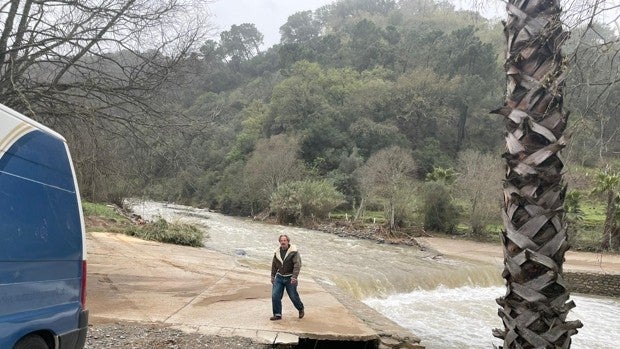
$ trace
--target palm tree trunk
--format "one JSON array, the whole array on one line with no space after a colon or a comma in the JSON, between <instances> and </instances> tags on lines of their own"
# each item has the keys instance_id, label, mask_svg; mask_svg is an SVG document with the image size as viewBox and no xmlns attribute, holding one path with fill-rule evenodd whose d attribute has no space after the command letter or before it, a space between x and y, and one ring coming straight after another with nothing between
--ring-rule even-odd
<instances>
[{"instance_id":1,"label":"palm tree trunk","mask_svg":"<svg viewBox=\"0 0 620 349\"><path fill-rule=\"evenodd\" d=\"M582 325L579 321L566 322L566 315L574 306L562 276L562 266L568 246L563 205L566 188L562 178L563 164L558 154L565 145L563 134L569 114L562 111L565 61L559 49L568 36L561 26L559 0L509 0L507 6L508 18L504 29L507 41L506 69L507 79L507 93L504 106L493 112L505 116L506 126L506 177L504 183L503 221L505 230L502 234L505 267L502 275L506 281L507 291L505 296L498 299L499 313L505 329L495 329L492 334L504 340L504 348L570 348L571 338Z\"/></svg>"}]
</instances>

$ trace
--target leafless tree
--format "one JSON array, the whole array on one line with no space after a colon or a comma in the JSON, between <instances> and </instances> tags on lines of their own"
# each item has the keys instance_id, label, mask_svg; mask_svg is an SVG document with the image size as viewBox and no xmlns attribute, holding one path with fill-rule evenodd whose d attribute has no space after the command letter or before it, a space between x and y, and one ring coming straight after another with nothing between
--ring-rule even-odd
<instances>
[{"instance_id":1,"label":"leafless tree","mask_svg":"<svg viewBox=\"0 0 620 349\"><path fill-rule=\"evenodd\" d=\"M3 103L53 127L70 128L76 118L91 125L94 120L105 120L107 125L120 125L138 130L136 126L145 125L161 114L162 108L155 92L164 85L175 67L207 33L206 17L199 0L47 0L8 0L0 2L0 98Z\"/></svg>"},{"instance_id":2,"label":"leafless tree","mask_svg":"<svg viewBox=\"0 0 620 349\"><path fill-rule=\"evenodd\" d=\"M276 135L269 139L259 140L257 143L256 148L247 162L244 170L245 184L249 189L248 194L250 201L260 209L264 208L268 204L270 196L281 185L287 182L303 179L305 169L302 161L298 159L299 147L297 140L295 138L284 135Z\"/></svg>"},{"instance_id":3,"label":"leafless tree","mask_svg":"<svg viewBox=\"0 0 620 349\"><path fill-rule=\"evenodd\" d=\"M620 134L617 129L620 125L620 121L615 115L620 103L617 97L620 92L620 2L607 0L587 0L583 1L566 1L563 19L564 25L572 31L572 37L567 43L567 49L569 65L566 90L567 99L576 117L581 119L580 129L571 130L571 133L581 132L584 126L593 132L591 144L595 147L599 162L614 152L620 151Z\"/></svg>"},{"instance_id":4,"label":"leafless tree","mask_svg":"<svg viewBox=\"0 0 620 349\"><path fill-rule=\"evenodd\" d=\"M410 152L405 149L395 146L382 149L373 154L362 167L359 172L360 180L364 197L371 196L377 197L385 202L385 209L391 230L395 228L395 216L397 209L396 205L399 201L399 197L405 194L406 184L411 182L415 168L415 164Z\"/></svg>"},{"instance_id":5,"label":"leafless tree","mask_svg":"<svg viewBox=\"0 0 620 349\"><path fill-rule=\"evenodd\" d=\"M61 132L70 140L82 191L91 199L106 199L114 191L115 181L132 170L122 166L118 161L129 154L124 150L141 144L143 149L156 149L152 144L164 141L169 132L160 131L182 122L177 115L167 112L161 91L172 87L171 75L197 44L202 42L208 30L204 2L197 0L0 0L0 102L13 108Z\"/></svg>"},{"instance_id":6,"label":"leafless tree","mask_svg":"<svg viewBox=\"0 0 620 349\"><path fill-rule=\"evenodd\" d=\"M459 197L468 202L469 202L469 221L473 234L479 234L483 232L487 224L498 221L499 217L500 197L497 193L495 184L499 185L501 181L500 160L494 155L481 153L473 150L467 150L459 154L459 163L458 167L459 171L456 182Z\"/></svg>"}]
</instances>

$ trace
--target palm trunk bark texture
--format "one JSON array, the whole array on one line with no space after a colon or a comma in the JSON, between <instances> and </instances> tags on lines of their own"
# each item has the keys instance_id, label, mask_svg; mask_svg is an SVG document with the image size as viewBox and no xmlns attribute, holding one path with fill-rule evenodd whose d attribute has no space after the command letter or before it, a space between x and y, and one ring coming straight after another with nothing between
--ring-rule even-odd
<instances>
[{"instance_id":1,"label":"palm trunk bark texture","mask_svg":"<svg viewBox=\"0 0 620 349\"><path fill-rule=\"evenodd\" d=\"M502 275L506 281L506 294L497 300L504 329L495 329L492 334L504 340L502 348L570 348L571 338L582 325L580 321L566 321L567 313L574 307L562 275L564 256L569 247L563 206L566 189L562 173L564 165L558 154L565 145L564 132L569 114L562 111L565 63L560 47L569 35L562 28L559 0L509 0L507 4L508 19L504 24L507 47L505 67L507 78L506 100L503 106L493 112L504 116L506 125L506 151L503 155L506 163L506 173L503 186L504 198L502 213L504 228L502 239L504 250L504 270Z\"/></svg>"}]
</instances>

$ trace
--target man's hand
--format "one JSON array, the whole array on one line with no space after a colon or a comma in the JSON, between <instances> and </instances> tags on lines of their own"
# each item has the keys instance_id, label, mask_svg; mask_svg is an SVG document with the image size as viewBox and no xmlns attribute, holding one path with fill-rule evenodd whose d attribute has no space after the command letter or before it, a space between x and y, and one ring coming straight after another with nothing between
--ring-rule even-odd
<instances>
[{"instance_id":1,"label":"man's hand","mask_svg":"<svg viewBox=\"0 0 620 349\"><path fill-rule=\"evenodd\" d=\"M273 277L271 277L271 283L274 284L274 282L275 278Z\"/></svg>"},{"instance_id":2,"label":"man's hand","mask_svg":"<svg viewBox=\"0 0 620 349\"><path fill-rule=\"evenodd\" d=\"M290 282L292 283L290 284L295 284L297 283L297 279L295 277L291 277Z\"/></svg>"}]
</instances>

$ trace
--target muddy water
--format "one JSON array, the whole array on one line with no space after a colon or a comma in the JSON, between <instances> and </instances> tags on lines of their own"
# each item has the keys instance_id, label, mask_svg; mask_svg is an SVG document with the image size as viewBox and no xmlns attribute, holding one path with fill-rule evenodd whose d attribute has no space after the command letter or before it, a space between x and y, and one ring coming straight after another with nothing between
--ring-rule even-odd
<instances>
[{"instance_id":1,"label":"muddy water","mask_svg":"<svg viewBox=\"0 0 620 349\"><path fill-rule=\"evenodd\" d=\"M291 239L291 243L298 245L303 263L302 273L335 284L360 299L372 296L385 296L396 293L410 292L419 289L431 290L439 286L454 287L465 285L488 286L501 284L498 268L494 266L454 261L435 257L431 252L420 251L416 248L377 243L373 241L339 237L337 235L299 228L274 225L212 213L202 210L176 205L166 205L150 202L144 202L134 206L134 211L148 219L158 215L170 221L180 220L206 226L209 236L205 241L205 247L227 254L239 256L237 262L257 267L270 268L271 259L278 244L278 235L287 234Z\"/></svg>"},{"instance_id":2,"label":"muddy water","mask_svg":"<svg viewBox=\"0 0 620 349\"><path fill-rule=\"evenodd\" d=\"M302 281L304 274L336 285L360 299L420 337L429 349L455 349L488 348L501 343L492 337L490 329L501 326L494 299L504 294L500 272L497 266L437 258L431 253L410 247L381 244L371 241L339 237L335 235L304 229L266 224L246 219L235 218L185 206L148 202L133 202L133 210L149 220L159 215L169 221L189 222L206 227L209 236L205 241L206 248L237 256L236 263L265 270L265 278L269 277L270 262L280 234L289 234L292 243L298 245L303 260ZM586 325L574 339L574 348L617 349L620 338L616 327L620 320L620 302L616 299L610 299L574 296L578 307L571 316L579 319Z\"/></svg>"}]
</instances>

